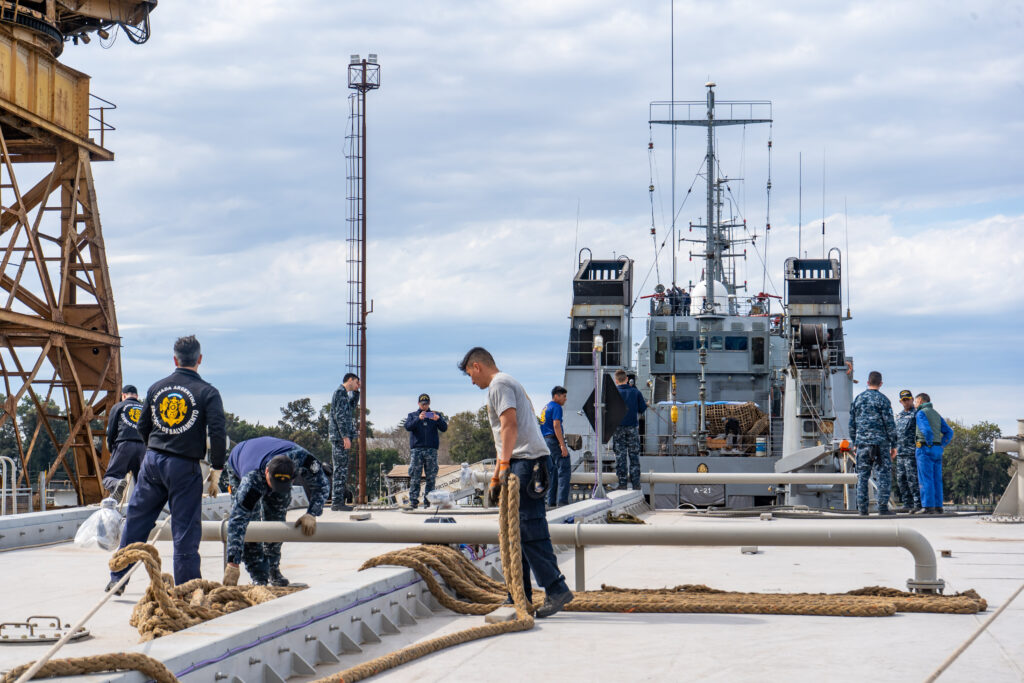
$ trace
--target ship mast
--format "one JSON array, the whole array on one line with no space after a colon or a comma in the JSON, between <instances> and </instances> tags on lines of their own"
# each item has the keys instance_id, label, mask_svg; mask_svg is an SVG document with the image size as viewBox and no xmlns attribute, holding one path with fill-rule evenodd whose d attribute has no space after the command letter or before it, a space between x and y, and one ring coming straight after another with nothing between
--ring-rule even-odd
<instances>
[{"instance_id":1,"label":"ship mast","mask_svg":"<svg viewBox=\"0 0 1024 683\"><path fill-rule=\"evenodd\" d=\"M717 182L714 139L715 128L722 126L772 123L772 107L770 101L761 100L716 102L713 82L707 82L707 98L703 101L659 101L650 103L649 123L675 126L705 126L707 133L707 147L705 163L706 181L706 205L705 224L701 227L705 227L704 251L698 255L705 260L704 276L706 296L702 313L711 314L715 312L715 280L724 282L725 273L723 263L726 242L723 238L722 231L725 227L715 219L715 186ZM677 245L673 244L673 255Z\"/></svg>"}]
</instances>

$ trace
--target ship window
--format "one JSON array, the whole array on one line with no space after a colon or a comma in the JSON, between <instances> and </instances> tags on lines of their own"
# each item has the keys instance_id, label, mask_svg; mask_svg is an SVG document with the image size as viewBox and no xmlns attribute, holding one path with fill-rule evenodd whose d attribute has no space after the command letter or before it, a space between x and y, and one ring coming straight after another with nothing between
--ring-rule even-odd
<instances>
[{"instance_id":1,"label":"ship window","mask_svg":"<svg viewBox=\"0 0 1024 683\"><path fill-rule=\"evenodd\" d=\"M673 351L692 351L695 347L694 336L681 336L673 338Z\"/></svg>"},{"instance_id":2,"label":"ship window","mask_svg":"<svg viewBox=\"0 0 1024 683\"><path fill-rule=\"evenodd\" d=\"M666 363L666 353L668 345L668 340L664 337L657 337L655 341L655 351L654 364L663 365Z\"/></svg>"},{"instance_id":3,"label":"ship window","mask_svg":"<svg viewBox=\"0 0 1024 683\"><path fill-rule=\"evenodd\" d=\"M748 338L744 336L725 336L725 351L746 351L748 347Z\"/></svg>"},{"instance_id":4,"label":"ship window","mask_svg":"<svg viewBox=\"0 0 1024 683\"><path fill-rule=\"evenodd\" d=\"M753 337L751 341L752 347L752 365L765 365L765 339L762 337Z\"/></svg>"},{"instance_id":5,"label":"ship window","mask_svg":"<svg viewBox=\"0 0 1024 683\"><path fill-rule=\"evenodd\" d=\"M722 350L724 343L722 336L712 336L710 339L710 350Z\"/></svg>"}]
</instances>

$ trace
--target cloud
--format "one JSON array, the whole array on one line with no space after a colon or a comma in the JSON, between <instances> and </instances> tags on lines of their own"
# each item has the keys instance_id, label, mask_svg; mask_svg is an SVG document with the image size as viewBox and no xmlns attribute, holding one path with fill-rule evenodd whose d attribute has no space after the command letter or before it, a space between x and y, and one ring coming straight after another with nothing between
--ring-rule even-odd
<instances>
[{"instance_id":1,"label":"cloud","mask_svg":"<svg viewBox=\"0 0 1024 683\"><path fill-rule=\"evenodd\" d=\"M312 15L280 2L211 0L198 12L192 3L163 3L153 15L153 40L140 47L122 39L106 52L97 43L68 48L63 59L92 76L92 90L118 103L107 140L118 161L94 166L105 241L128 361L149 375L179 329L202 330L224 347L214 371L224 391L257 407L279 396L324 395L324 375L344 364L348 294L345 153L348 54L379 53L383 86L369 95L369 294L375 301L370 337L380 350L430 335L425 364L455 353L468 338L485 339L511 358L516 334L526 338L519 372L543 392L559 372L576 246L636 258L638 288L653 263L649 185L653 181L658 246L668 237L671 153L668 127L647 127L648 101L669 98L669 7L664 1L614 2L322 3ZM825 157L827 246L841 246L851 281L855 324L897 311L945 338L964 333L937 320L981 309L1007 311L1006 329L1019 334L1024 195L1024 122L1018 102L1024 90L1021 6L992 1L924 6L910 0L828 4L677 1L675 97L701 100L707 78L717 81L719 99L771 99L774 104L769 280L782 289L782 262L797 248L799 153L803 151L804 248L816 254ZM768 127L719 130L721 172L747 181L732 188L752 231L764 231ZM703 133L678 128L677 183L680 206L704 153ZM382 362L373 407L381 415L417 380L391 374ZM931 347L927 357L951 373L971 374L963 351ZM681 235L705 213L700 178L679 214ZM761 265L750 245L736 276L761 289ZM688 243L679 262L679 281L699 280L700 260L690 261ZM667 247L643 287L671 279ZM480 397L452 384L445 399L468 404ZM840 196L849 205L849 255L841 228ZM315 339L292 359L298 336ZM252 367L271 363L264 377L252 378ZM981 386L962 390L963 397L984 395Z\"/></svg>"}]
</instances>

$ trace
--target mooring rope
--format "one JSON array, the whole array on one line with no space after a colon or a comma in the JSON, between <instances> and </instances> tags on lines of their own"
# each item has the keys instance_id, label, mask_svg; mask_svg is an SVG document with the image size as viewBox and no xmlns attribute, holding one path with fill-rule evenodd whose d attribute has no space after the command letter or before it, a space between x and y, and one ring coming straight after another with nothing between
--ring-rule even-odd
<instances>
[{"instance_id":1,"label":"mooring rope","mask_svg":"<svg viewBox=\"0 0 1024 683\"><path fill-rule=\"evenodd\" d=\"M508 593L513 597L515 619L475 627L418 643L320 679L314 683L353 683L452 646L505 633L528 630L534 626L533 612L544 600L542 591L534 591L533 605L526 600L522 570L519 519L519 480L512 474L501 489L499 513L499 548L505 583L493 580L451 546L423 545L394 551L369 559L360 569L386 565L410 567L422 578L433 596L445 607L460 614L483 615L505 606ZM971 614L987 610L987 603L973 589L953 595L913 594L886 587L869 587L838 594L768 594L722 591L702 585L685 584L671 588L635 589L603 585L600 591L580 591L564 609L571 612L777 614L864 617L885 617L900 612L924 612L946 614ZM145 641L299 590L295 588L233 587L198 578L176 587L170 575L162 574L159 555L153 546L136 542L118 551L109 563L114 571L139 561L150 575L150 585L133 611L130 621ZM177 679L161 662L140 653L115 653L50 661L36 673L35 678L136 669L159 683L176 683ZM6 674L0 683L12 683L30 667L29 663ZM435 571L455 594L449 593L435 577Z\"/></svg>"}]
</instances>

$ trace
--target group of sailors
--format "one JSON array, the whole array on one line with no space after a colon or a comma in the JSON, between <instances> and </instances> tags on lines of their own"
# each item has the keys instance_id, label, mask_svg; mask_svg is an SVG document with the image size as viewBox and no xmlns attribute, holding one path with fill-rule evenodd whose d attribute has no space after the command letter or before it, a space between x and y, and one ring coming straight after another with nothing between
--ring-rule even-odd
<instances>
[{"instance_id":1,"label":"group of sailors","mask_svg":"<svg viewBox=\"0 0 1024 683\"><path fill-rule=\"evenodd\" d=\"M953 431L932 405L930 396L923 392L914 395L904 388L899 395L903 411L894 418L890 400L880 391L883 376L877 370L868 374L867 390L858 395L851 405L849 424L850 441L856 456L858 512L862 517L869 514L869 481L874 480L877 487L877 506L879 515L893 515L897 512L890 509L892 466L896 467L897 493L902 506L899 511L917 514L941 514L943 510L942 452L953 438Z\"/></svg>"},{"instance_id":2,"label":"group of sailors","mask_svg":"<svg viewBox=\"0 0 1024 683\"><path fill-rule=\"evenodd\" d=\"M112 453L104 484L116 498L122 497L128 472L137 482L127 506L120 546L146 541L164 507L168 505L173 543L173 573L176 586L201 576L199 551L203 492L217 496L222 471L226 470L232 498L223 580L223 585L238 585L243 564L253 584L289 585L280 570L281 543L246 543L245 536L250 520L283 521L290 506L292 484L300 478L308 498L307 509L294 523L306 535L316 534L317 520L329 498L334 510L351 509L348 485L349 453L355 440L360 381L354 373L347 373L333 396L328 418L333 470L330 477L321 462L295 442L268 436L245 440L226 453L226 422L220 393L197 373L203 357L197 338L190 336L177 339L173 348L174 372L151 386L141 401L134 385L123 386L121 401L112 408L106 437ZM532 593L530 571L547 593L545 602L535 613L544 618L561 610L573 598L560 571L549 537L543 493L536 496L537 483L546 478L549 450L523 385L499 369L490 353L477 346L468 352L458 367L475 385L488 391L487 411L495 442L496 464L487 495L495 503L511 472L521 480L519 507L524 588L528 598ZM430 409L430 395L420 394L417 410L410 413L405 423L413 445L414 467L427 471L426 491L434 486L438 432L447 429L445 417ZM123 594L126 568L111 574L106 590ZM410 495L413 507L419 500L419 480ZM207 456L210 472L204 477L201 463Z\"/></svg>"}]
</instances>

